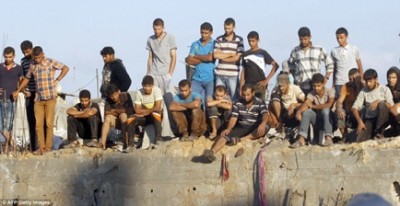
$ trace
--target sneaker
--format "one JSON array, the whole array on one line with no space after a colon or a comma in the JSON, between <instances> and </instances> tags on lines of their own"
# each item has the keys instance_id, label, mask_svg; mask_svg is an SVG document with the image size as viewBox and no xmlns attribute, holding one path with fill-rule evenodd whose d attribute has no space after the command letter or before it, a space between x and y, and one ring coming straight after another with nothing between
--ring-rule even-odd
<instances>
[{"instance_id":1,"label":"sneaker","mask_svg":"<svg viewBox=\"0 0 400 206\"><path fill-rule=\"evenodd\" d=\"M213 150L205 150L203 155L208 161L212 162L216 160L216 158L214 154Z\"/></svg>"},{"instance_id":2,"label":"sneaker","mask_svg":"<svg viewBox=\"0 0 400 206\"><path fill-rule=\"evenodd\" d=\"M80 144L78 140L74 140L76 141L73 141L69 143L62 146L63 149L70 149L80 147Z\"/></svg>"}]
</instances>

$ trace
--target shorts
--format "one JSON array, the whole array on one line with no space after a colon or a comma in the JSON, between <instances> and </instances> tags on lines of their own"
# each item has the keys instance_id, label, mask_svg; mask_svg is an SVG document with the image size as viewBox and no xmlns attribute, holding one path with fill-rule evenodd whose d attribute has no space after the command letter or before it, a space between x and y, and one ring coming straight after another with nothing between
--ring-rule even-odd
<instances>
[{"instance_id":1,"label":"shorts","mask_svg":"<svg viewBox=\"0 0 400 206\"><path fill-rule=\"evenodd\" d=\"M252 126L235 126L229 134L223 137L227 140L228 144L229 143L231 142L232 138L241 138L246 136L252 133L257 131L258 126L250 125Z\"/></svg>"},{"instance_id":2,"label":"shorts","mask_svg":"<svg viewBox=\"0 0 400 206\"><path fill-rule=\"evenodd\" d=\"M4 101L0 101L0 130L1 132L6 131L7 131L11 132L13 128L14 112L15 102L9 100L5 102Z\"/></svg>"}]
</instances>

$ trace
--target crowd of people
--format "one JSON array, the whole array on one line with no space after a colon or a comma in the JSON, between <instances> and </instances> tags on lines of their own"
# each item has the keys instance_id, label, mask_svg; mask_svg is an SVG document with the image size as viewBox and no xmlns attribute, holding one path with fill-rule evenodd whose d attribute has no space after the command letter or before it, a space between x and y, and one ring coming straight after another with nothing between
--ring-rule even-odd
<instances>
[{"instance_id":1,"label":"crowd of people","mask_svg":"<svg viewBox=\"0 0 400 206\"><path fill-rule=\"evenodd\" d=\"M282 62L282 69L276 77L277 85L272 88L271 95L267 92L271 82L280 67L276 60L265 50L259 47L259 34L255 31L248 32L247 38L249 49L245 50L243 38L235 33L235 19L227 18L224 23L224 34L212 39L213 27L208 21L200 25L200 39L193 42L188 55L185 60L188 66L187 77L179 82L177 95L171 82L176 64L176 46L174 36L164 30L164 21L158 17L153 23L154 34L148 38L146 47L148 51L147 72L142 81L142 87L133 98L128 91L132 82L122 60L116 58L114 49L108 46L103 48L100 53L104 60L103 77L100 93L105 102L103 118L100 106L92 101L90 91L82 90L79 94L80 102L67 110L68 118L68 142L63 148L71 148L80 146L77 136L90 140L86 146L107 149L110 128L120 129L123 145L123 151L134 145L133 137L144 131L139 128L149 125L154 125L153 146L163 139L165 132L170 131L182 141L194 141L204 135L215 142L211 149L205 149L203 156L211 162L215 160L215 154L227 144L236 144L247 139L252 140L265 137L271 128L282 134L289 129L299 130L290 140L290 147L295 148L310 144L320 144L325 147L334 144L334 130L339 129L342 135L342 142L359 142L374 138L379 139L384 138L386 128L390 125L390 136L399 135L400 105L400 70L394 66L387 71L387 86L378 82L378 73L373 69L363 70L359 49L355 46L348 43L348 31L342 27L336 30L337 46L329 53L322 47L311 42L311 30L304 26L298 30L299 44L291 52L288 59ZM21 61L21 66L14 62L15 50L10 47L5 48L3 54L5 62L0 65L0 127L3 135L6 139L6 148L14 146L11 135L13 118L13 109L18 93L23 92L26 97L26 106L31 134L31 148L34 154L42 155L52 149L55 99L57 95L56 86L68 72L68 67L56 60L45 57L42 47L34 47L30 41L23 41L20 46L25 57ZM349 129L355 129L358 136L354 139L349 138ZM332 75L334 84L331 88L326 85ZM324 76L320 71L323 63L326 69ZM56 69L60 71L56 78Z\"/></svg>"}]
</instances>

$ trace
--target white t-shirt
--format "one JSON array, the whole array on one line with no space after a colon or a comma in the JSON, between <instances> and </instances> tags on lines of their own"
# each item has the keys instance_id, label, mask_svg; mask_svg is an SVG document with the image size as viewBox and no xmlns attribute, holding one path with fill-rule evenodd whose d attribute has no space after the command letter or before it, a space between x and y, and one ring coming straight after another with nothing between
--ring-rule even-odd
<instances>
[{"instance_id":1,"label":"white t-shirt","mask_svg":"<svg viewBox=\"0 0 400 206\"><path fill-rule=\"evenodd\" d=\"M280 95L282 103L285 109L288 109L290 105L294 103L298 103L304 101L305 95L298 85L289 84L288 93L286 94L281 94L279 88L277 87L274 88L272 92L272 93L276 93Z\"/></svg>"},{"instance_id":2,"label":"white t-shirt","mask_svg":"<svg viewBox=\"0 0 400 206\"><path fill-rule=\"evenodd\" d=\"M154 106L154 104L156 101L163 100L163 99L160 88L156 87L158 86L153 86L152 93L148 95L145 94L143 88L142 88L137 92L136 93L135 102L133 103L137 104L141 104L144 108L148 109L152 109Z\"/></svg>"},{"instance_id":3,"label":"white t-shirt","mask_svg":"<svg viewBox=\"0 0 400 206\"><path fill-rule=\"evenodd\" d=\"M356 60L360 59L359 49L356 46L348 44L344 47L338 46L333 49L331 53L332 58L334 62L336 65L336 69L334 72L335 76L335 80L334 85L343 85L347 83L348 81L348 73L350 69L354 68L358 68L358 66Z\"/></svg>"}]
</instances>

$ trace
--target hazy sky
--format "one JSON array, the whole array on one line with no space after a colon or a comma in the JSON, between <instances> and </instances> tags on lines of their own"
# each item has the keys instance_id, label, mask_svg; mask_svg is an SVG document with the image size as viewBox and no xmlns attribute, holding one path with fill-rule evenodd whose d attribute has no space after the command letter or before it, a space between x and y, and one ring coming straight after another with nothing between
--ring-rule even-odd
<instances>
[{"instance_id":1,"label":"hazy sky","mask_svg":"<svg viewBox=\"0 0 400 206\"><path fill-rule=\"evenodd\" d=\"M145 48L147 39L152 33L152 21L158 17L164 19L166 31L176 36L178 61L173 78L175 84L185 76L185 68L183 62L189 51L189 45L200 37L199 30L200 24L206 21L211 23L214 28L213 38L223 34L223 22L228 17L233 17L236 21L236 33L245 38L251 30L258 31L261 39L260 46L268 51L279 64L289 56L290 52L298 43L297 30L302 26L308 26L311 30L313 43L323 46L329 53L336 45L335 32L338 27L345 26L349 31L349 42L359 47L364 68L373 68L379 71L379 79L385 83L386 70L391 66L399 66L400 48L400 1L396 0L375 1L371 0L358 1L344 0L329 1L315 0L292 1L286 0L273 1L263 0L241 1L230 0L201 1L179 0L142 1L128 0L113 1L97 0L71 0L65 1L43 0L33 1L14 0L2 2L2 9L0 21L2 38L1 47L12 46L17 50L16 62L22 57L19 47L21 41L28 39L36 45L42 46L47 57L56 59L70 67L70 71L67 76L61 83L64 92L77 94L77 90L86 85L96 98L96 81L88 83L95 78L97 67L101 78L103 62L99 52L105 45L114 47L117 57L123 60L132 80L131 90L139 89L142 77L146 74L146 64L148 53ZM245 50L249 48L245 40Z\"/></svg>"}]
</instances>

